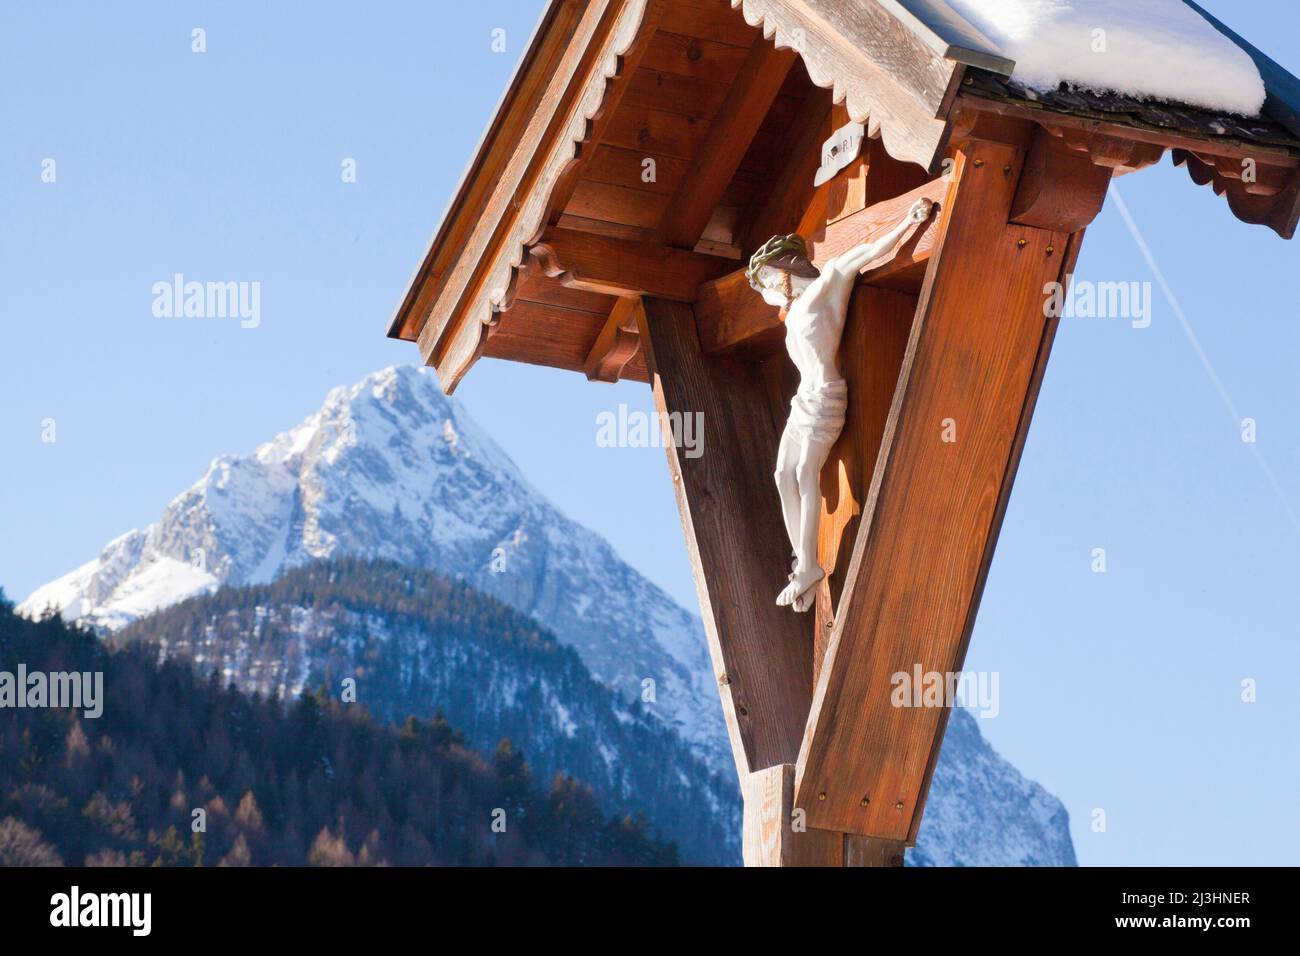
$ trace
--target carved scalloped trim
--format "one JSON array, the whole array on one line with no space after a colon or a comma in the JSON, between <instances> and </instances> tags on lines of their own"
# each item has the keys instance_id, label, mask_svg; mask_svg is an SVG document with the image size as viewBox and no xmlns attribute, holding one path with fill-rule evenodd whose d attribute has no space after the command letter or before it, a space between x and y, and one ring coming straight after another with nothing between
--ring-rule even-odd
<instances>
[{"instance_id":1,"label":"carved scalloped trim","mask_svg":"<svg viewBox=\"0 0 1300 956\"><path fill-rule=\"evenodd\" d=\"M1246 223L1268 226L1284 239L1293 238L1300 216L1300 170L1267 169L1257 182L1255 189L1239 175L1229 175L1219 168L1218 157L1198 155L1180 148L1170 151L1174 165L1184 167L1194 183L1201 186L1210 186L1217 195L1226 197L1230 209L1236 218ZM1224 158L1223 163L1231 171L1230 160Z\"/></svg>"},{"instance_id":2,"label":"carved scalloped trim","mask_svg":"<svg viewBox=\"0 0 1300 956\"><path fill-rule=\"evenodd\" d=\"M497 324L500 312L510 307L520 267L531 243L542 234L552 191L573 162L579 158L580 148L588 139L591 123L603 107L612 81L619 73L620 61L639 36L650 0L627 0L606 42L606 50L587 88L572 111L567 125L542 163L525 205L520 210L496 261L478 286L480 290L465 311L465 317L450 340L436 344L435 361L443 389L450 393L482 352L489 330Z\"/></svg>"},{"instance_id":3,"label":"carved scalloped trim","mask_svg":"<svg viewBox=\"0 0 1300 956\"><path fill-rule=\"evenodd\" d=\"M764 37L773 41L778 48L791 49L799 55L813 83L818 87L831 90L833 103L844 103L851 119L866 126L869 139L880 139L889 155L896 159L929 168L934 158L934 149L915 141L917 130L929 124L934 128L933 143L937 146L944 123L926 114L919 104L908 116L897 115L896 105L874 92L873 88L892 82L887 75L845 41L826 38L807 28L805 20L793 8L780 0L730 0L733 9L740 9L747 23L762 30ZM877 83L868 82L864 74L871 74Z\"/></svg>"}]
</instances>

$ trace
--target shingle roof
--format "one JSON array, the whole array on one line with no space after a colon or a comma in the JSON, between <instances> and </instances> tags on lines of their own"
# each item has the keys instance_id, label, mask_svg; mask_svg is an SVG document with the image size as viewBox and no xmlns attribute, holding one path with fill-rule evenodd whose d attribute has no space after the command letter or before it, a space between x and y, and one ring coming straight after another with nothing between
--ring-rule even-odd
<instances>
[{"instance_id":1,"label":"shingle roof","mask_svg":"<svg viewBox=\"0 0 1300 956\"><path fill-rule=\"evenodd\" d=\"M1051 91L1032 90L1009 78L978 69L968 69L963 87L964 93L1015 104L1022 107L1052 111L1131 127L1178 133L1210 140L1221 139L1265 144L1300 151L1300 136L1268 115L1251 118L1174 103L1140 100L1127 95L1113 93L1101 94L1082 89L1062 87Z\"/></svg>"},{"instance_id":2,"label":"shingle roof","mask_svg":"<svg viewBox=\"0 0 1300 956\"><path fill-rule=\"evenodd\" d=\"M880 0L884 6L897 8L895 15L914 31L931 38L931 46L944 45L941 54L968 65L968 76L974 76L974 92L983 96L1115 122L1130 123L1209 137L1222 137L1300 148L1300 80L1191 0L1182 0L1254 60L1266 88L1266 99L1262 117L1249 119L1172 103L1141 101L1128 96L1069 89L1047 92L1033 91L1010 79L1013 65L990 40L970 24L944 0Z\"/></svg>"}]
</instances>

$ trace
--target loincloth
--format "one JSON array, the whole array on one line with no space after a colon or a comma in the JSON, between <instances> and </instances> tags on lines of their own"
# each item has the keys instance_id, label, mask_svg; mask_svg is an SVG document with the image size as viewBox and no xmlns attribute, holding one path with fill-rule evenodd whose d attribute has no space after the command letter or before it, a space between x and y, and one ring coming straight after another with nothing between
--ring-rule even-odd
<instances>
[{"instance_id":1,"label":"loincloth","mask_svg":"<svg viewBox=\"0 0 1300 956\"><path fill-rule=\"evenodd\" d=\"M843 379L814 388L801 386L791 401L791 413L786 427L788 432L801 442L810 440L818 443L831 444L837 439L844 426L847 404L847 384Z\"/></svg>"}]
</instances>

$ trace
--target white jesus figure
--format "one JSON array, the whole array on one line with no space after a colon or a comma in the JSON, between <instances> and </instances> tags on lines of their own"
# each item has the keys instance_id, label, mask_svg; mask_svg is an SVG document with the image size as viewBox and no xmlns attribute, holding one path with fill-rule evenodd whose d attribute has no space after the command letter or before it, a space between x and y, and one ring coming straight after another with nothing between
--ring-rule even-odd
<instances>
[{"instance_id":1,"label":"white jesus figure","mask_svg":"<svg viewBox=\"0 0 1300 956\"><path fill-rule=\"evenodd\" d=\"M785 311L786 348L801 378L779 446L775 476L780 496L785 526L794 554L792 573L775 602L805 613L814 603L814 587L825 575L816 558L820 509L819 474L843 427L847 402L847 386L838 369L837 356L851 294L858 274L866 265L895 248L912 225L926 221L933 206L928 199L919 199L892 231L830 259L819 272L808 257L805 240L799 235L775 236L753 255L747 272L751 286L770 304Z\"/></svg>"}]
</instances>

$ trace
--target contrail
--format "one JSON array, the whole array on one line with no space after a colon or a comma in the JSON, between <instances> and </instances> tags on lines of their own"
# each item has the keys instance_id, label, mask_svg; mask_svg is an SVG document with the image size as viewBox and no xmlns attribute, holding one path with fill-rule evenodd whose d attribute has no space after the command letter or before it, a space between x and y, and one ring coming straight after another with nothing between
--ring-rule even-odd
<instances>
[{"instance_id":1,"label":"contrail","mask_svg":"<svg viewBox=\"0 0 1300 956\"><path fill-rule=\"evenodd\" d=\"M1234 427L1240 428L1242 420L1236 406L1198 339L1177 299L1170 288L1150 249L1123 199L1118 186L1112 182L1110 190L1119 212L1187 338L1232 418ZM1249 448L1298 534L1300 534L1300 519L1292 506L1275 474L1262 454L1257 443L1251 442Z\"/></svg>"}]
</instances>

